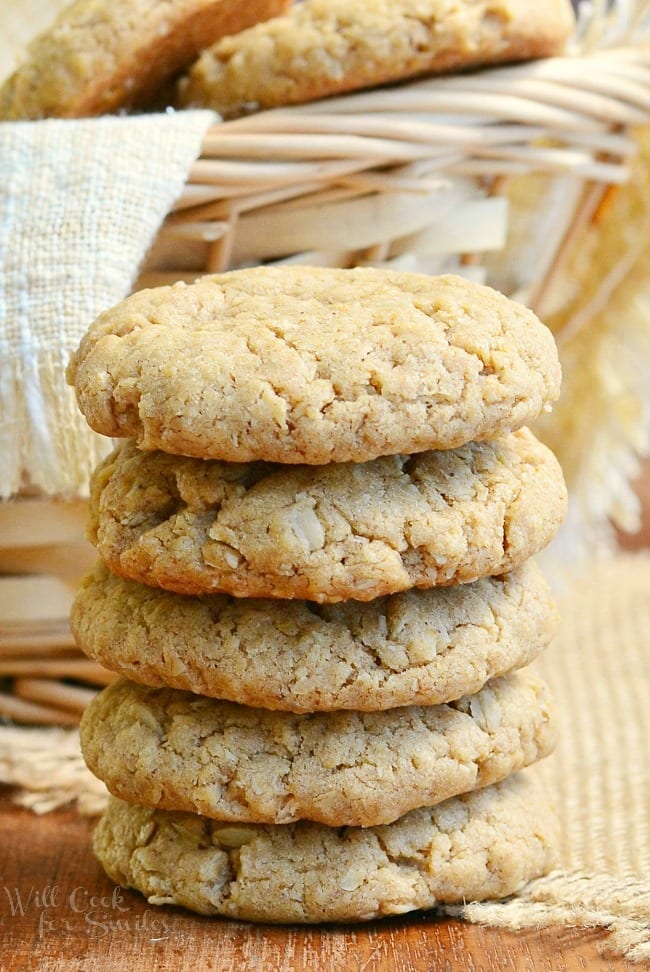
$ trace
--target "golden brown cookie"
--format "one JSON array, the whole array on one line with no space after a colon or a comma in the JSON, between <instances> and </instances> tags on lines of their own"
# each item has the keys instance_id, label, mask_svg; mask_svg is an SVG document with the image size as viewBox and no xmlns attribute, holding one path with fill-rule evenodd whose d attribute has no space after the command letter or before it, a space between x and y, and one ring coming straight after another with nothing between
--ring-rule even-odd
<instances>
[{"instance_id":1,"label":"golden brown cookie","mask_svg":"<svg viewBox=\"0 0 650 972\"><path fill-rule=\"evenodd\" d=\"M556 864L559 839L557 819L545 795L523 773L491 787L451 799L432 808L414 810L392 824L371 828L331 828L308 822L286 825L224 824L199 815L142 808L112 798L94 836L94 851L110 877L120 885L139 889L153 905L174 904L202 913L263 922L312 923L331 921L359 921L452 903L498 898L512 894L533 878L544 874Z\"/></svg>"},{"instance_id":2,"label":"golden brown cookie","mask_svg":"<svg viewBox=\"0 0 650 972\"><path fill-rule=\"evenodd\" d=\"M84 338L67 372L85 417L96 431L109 436L135 438L141 448L201 458L319 464L372 459L380 455L454 447L518 428L540 414L559 394L560 368L553 337L532 312L491 289L454 276L436 277L371 268L339 269L284 266L254 268L203 278L191 285L180 284L138 292L99 317Z\"/></svg>"},{"instance_id":3,"label":"golden brown cookie","mask_svg":"<svg viewBox=\"0 0 650 972\"><path fill-rule=\"evenodd\" d=\"M538 58L560 53L575 24L570 0L495 0L364 0L363 4L342 0L307 0L292 7L285 15L220 41L204 53L179 87L182 104L212 106L227 117L253 110L305 102L331 95L422 75L463 70L481 65Z\"/></svg>"},{"instance_id":4,"label":"golden brown cookie","mask_svg":"<svg viewBox=\"0 0 650 972\"><path fill-rule=\"evenodd\" d=\"M428 588L470 581L511 571L551 540L565 514L566 494L561 471L552 453L525 428L485 443L472 443L455 450L383 457L369 462L290 467L262 463L238 464L175 457L161 452L139 452L131 441L124 443L99 466L93 477L90 508L90 537L110 569L118 575L188 595L220 591L240 597L302 598L317 601L366 600L415 587Z\"/></svg>"},{"instance_id":5,"label":"golden brown cookie","mask_svg":"<svg viewBox=\"0 0 650 972\"><path fill-rule=\"evenodd\" d=\"M0 119L9 120L91 116L109 113L126 106L142 106L157 95L166 81L188 66L202 49L225 35L237 32L286 9L289 0L119 0L76 0L63 10L51 28L36 38L28 48L26 60L0 89Z\"/></svg>"},{"instance_id":6,"label":"golden brown cookie","mask_svg":"<svg viewBox=\"0 0 650 972\"><path fill-rule=\"evenodd\" d=\"M84 579L76 596L71 615L72 628L80 648L108 668L136 682L158 687L165 685L251 706L299 712L327 711L336 709L381 710L403 705L429 705L447 702L478 691L489 679L528 664L549 642L557 627L557 611L540 570L529 560L519 569L501 577L430 590L413 590L367 602L351 601L319 606L302 600L257 600L214 594L198 598L175 594L113 576L100 561Z\"/></svg>"},{"instance_id":7,"label":"golden brown cookie","mask_svg":"<svg viewBox=\"0 0 650 972\"><path fill-rule=\"evenodd\" d=\"M170 689L154 689L123 680L100 692L85 710L81 725L81 746L87 764L117 798L147 806L194 812L222 821L284 824L306 819L332 826L371 826L389 823L416 807L435 805L450 797L500 781L551 752L555 744L555 728L548 691L541 680L524 672L491 681L476 694L441 706L403 707L376 713L336 712L297 715L251 708Z\"/></svg>"}]
</instances>

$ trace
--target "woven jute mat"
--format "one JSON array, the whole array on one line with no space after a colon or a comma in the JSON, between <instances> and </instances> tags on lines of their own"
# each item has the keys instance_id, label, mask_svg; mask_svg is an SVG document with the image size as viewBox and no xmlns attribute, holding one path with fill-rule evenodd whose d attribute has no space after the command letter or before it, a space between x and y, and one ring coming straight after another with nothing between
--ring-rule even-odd
<instances>
[{"instance_id":1,"label":"woven jute mat","mask_svg":"<svg viewBox=\"0 0 650 972\"><path fill-rule=\"evenodd\" d=\"M608 947L634 961L650 960L650 552L620 555L592 566L560 598L563 620L558 637L537 666L552 687L558 708L560 739L556 752L535 770L554 796L562 823L561 868L543 879L536 880L516 896L504 902L466 905L451 912L473 922L514 929L554 925L597 926L609 929ZM77 731L6 728L0 728L0 780L16 784L15 799L41 812L78 797L84 812L99 812L105 798L102 786L86 770L79 755Z\"/></svg>"},{"instance_id":2,"label":"woven jute mat","mask_svg":"<svg viewBox=\"0 0 650 972\"><path fill-rule=\"evenodd\" d=\"M557 704L560 740L555 753L535 769L557 801L562 830L561 869L531 884L522 892L506 902L471 904L455 912L470 921L514 929L555 925L598 926L610 929L608 945L631 960L650 960L650 553L626 554L595 565L582 575L561 598L562 623L558 638L536 666L551 686Z\"/></svg>"}]
</instances>

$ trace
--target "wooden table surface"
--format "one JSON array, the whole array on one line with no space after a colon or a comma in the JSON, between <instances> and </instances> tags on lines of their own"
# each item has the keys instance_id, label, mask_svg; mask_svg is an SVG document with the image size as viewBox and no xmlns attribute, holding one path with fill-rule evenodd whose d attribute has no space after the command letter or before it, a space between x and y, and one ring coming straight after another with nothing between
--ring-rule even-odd
<instances>
[{"instance_id":1,"label":"wooden table surface","mask_svg":"<svg viewBox=\"0 0 650 972\"><path fill-rule=\"evenodd\" d=\"M91 823L70 809L39 817L10 805L0 797L0 967L3 972L71 972L147 970L241 972L367 972L386 970L393 972L494 972L502 970L533 972L572 972L576 970L639 970L639 966L599 954L604 933L569 930L527 931L516 934L475 926L422 913L359 926L332 926L317 928L258 926L198 917L177 908L152 908L140 895L113 887L90 852Z\"/></svg>"},{"instance_id":2,"label":"wooden table surface","mask_svg":"<svg viewBox=\"0 0 650 972\"><path fill-rule=\"evenodd\" d=\"M152 970L238 972L376 972L383 969L398 972L572 972L576 970L639 970L641 966L601 953L605 932L565 929L511 933L420 913L360 926L314 928L258 926L198 917L179 909L151 907L139 894L115 889L94 859L90 847L91 823L69 809L39 817L13 806L0 786L0 972L64 972L123 972ZM650 545L650 463L639 485L645 511L642 532L624 542L629 549Z\"/></svg>"}]
</instances>

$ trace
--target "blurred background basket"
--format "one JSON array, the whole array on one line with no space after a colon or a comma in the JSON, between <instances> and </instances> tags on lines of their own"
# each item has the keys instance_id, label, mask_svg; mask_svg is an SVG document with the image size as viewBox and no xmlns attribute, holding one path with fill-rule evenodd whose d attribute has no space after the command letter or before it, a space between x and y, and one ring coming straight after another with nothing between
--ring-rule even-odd
<instances>
[{"instance_id":1,"label":"blurred background basket","mask_svg":"<svg viewBox=\"0 0 650 972\"><path fill-rule=\"evenodd\" d=\"M564 57L409 83L292 108L267 111L211 127L182 193L161 228L135 287L145 287L261 262L338 266L374 265L429 273L456 272L490 284L532 307L556 334L565 373L563 400L536 430L558 453L570 486L571 508L568 524L552 551L554 570L612 546L615 528L638 527L639 504L631 484L648 444L650 401L650 39L648 2L586 4L573 49ZM84 499L46 496L26 490L0 506L0 714L22 722L75 723L95 687L113 678L76 652L66 623L73 587L94 555L84 539ZM9 15L0 56L0 73L9 73L14 51L63 5L30 0Z\"/></svg>"},{"instance_id":2,"label":"blurred background basket","mask_svg":"<svg viewBox=\"0 0 650 972\"><path fill-rule=\"evenodd\" d=\"M630 130L647 122L650 109L650 49L627 47L575 58L558 58L328 99L311 105L267 111L212 127L183 192L151 252L142 284L199 272L219 272L235 266L274 261L346 266L373 263L436 273L449 270L492 279L527 303L544 304L550 280L567 254L567 235L593 219L608 187L626 182L636 146ZM506 248L509 199L514 179L528 182L527 218L531 224L528 252L487 262L484 254ZM545 176L545 184L533 187L530 177ZM537 221L543 211L546 224L541 235Z\"/></svg>"}]
</instances>

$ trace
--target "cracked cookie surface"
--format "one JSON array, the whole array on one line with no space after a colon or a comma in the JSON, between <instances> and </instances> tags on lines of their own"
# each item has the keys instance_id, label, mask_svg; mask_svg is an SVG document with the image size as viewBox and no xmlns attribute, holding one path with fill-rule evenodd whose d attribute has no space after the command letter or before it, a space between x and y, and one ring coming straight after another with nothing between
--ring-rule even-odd
<instances>
[{"instance_id":1,"label":"cracked cookie surface","mask_svg":"<svg viewBox=\"0 0 650 972\"><path fill-rule=\"evenodd\" d=\"M389 823L416 807L435 805L452 796L489 785L546 756L554 747L556 734L549 694L542 680L520 672L494 680L476 694L446 705L400 708L378 713L336 712L298 715L250 708L169 689L152 689L123 680L100 692L85 710L81 725L81 746L88 767L105 783L112 794L126 801L153 807L194 812L223 821L284 824L306 819L332 826L371 826Z\"/></svg>"},{"instance_id":2,"label":"cracked cookie surface","mask_svg":"<svg viewBox=\"0 0 650 972\"><path fill-rule=\"evenodd\" d=\"M543 57L560 53L575 25L570 0L548 0L544 5L531 0L475 0L461 3L456 0L365 0L361 5L342 0L308 0L292 7L284 16L220 41L203 54L180 85L180 99L184 105L208 105L226 116L235 116L254 109L293 104L425 74L447 73L481 65Z\"/></svg>"},{"instance_id":3,"label":"cracked cookie surface","mask_svg":"<svg viewBox=\"0 0 650 972\"><path fill-rule=\"evenodd\" d=\"M113 576L100 561L83 580L72 607L71 628L82 651L130 680L158 687L163 685L252 706L306 713L338 709L379 710L404 705L429 705L447 702L478 691L488 679L526 665L549 644L557 626L558 613L540 570L530 560L512 573L467 584L427 590L413 590L367 602L347 601L327 606L299 600L245 599L216 594L196 598L172 593Z\"/></svg>"},{"instance_id":4,"label":"cracked cookie surface","mask_svg":"<svg viewBox=\"0 0 650 972\"><path fill-rule=\"evenodd\" d=\"M205 277L191 285L181 284L138 292L97 318L69 364L68 380L75 385L79 405L91 427L106 436L135 438L140 448L179 455L243 462L259 460L314 464L367 460L382 455L451 448L521 427L541 413L559 394L560 368L553 336L532 312L491 289L454 276L435 277L368 268L350 270L296 267L262 267Z\"/></svg>"},{"instance_id":5,"label":"cracked cookie surface","mask_svg":"<svg viewBox=\"0 0 650 972\"><path fill-rule=\"evenodd\" d=\"M175 457L159 452L140 452L131 441L124 443L95 470L91 490L89 535L112 573L180 593L197 594L218 591L241 597L302 598L315 601L366 600L415 587L427 588L465 582L511 571L551 540L565 513L566 493L561 471L552 453L525 428L487 443L472 443L459 449L384 457L364 463L331 464L323 467L225 463Z\"/></svg>"},{"instance_id":6,"label":"cracked cookie surface","mask_svg":"<svg viewBox=\"0 0 650 972\"><path fill-rule=\"evenodd\" d=\"M545 794L524 773L482 790L451 799L435 807L415 810L389 825L371 828L331 828L308 822L286 825L223 824L198 815L136 807L113 798L94 835L94 851L110 877L122 886L136 888L153 904L175 904L203 914L267 922L307 923L365 920L443 904L504 897L517 891L526 883L548 871L557 863L558 822Z\"/></svg>"},{"instance_id":7,"label":"cracked cookie surface","mask_svg":"<svg viewBox=\"0 0 650 972\"><path fill-rule=\"evenodd\" d=\"M288 0L166 0L76 0L64 9L50 28L35 39L28 48L26 59L0 89L0 120L20 120L53 117L83 117L110 113L123 106L140 105L157 96L164 83L186 68L209 43L286 10Z\"/></svg>"}]
</instances>

